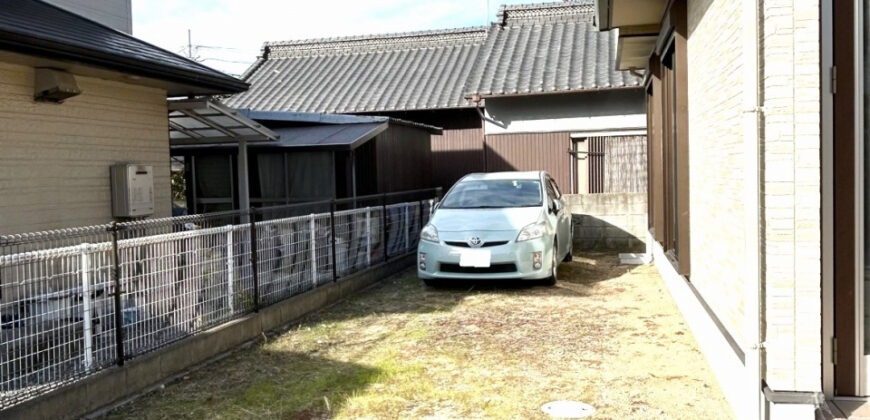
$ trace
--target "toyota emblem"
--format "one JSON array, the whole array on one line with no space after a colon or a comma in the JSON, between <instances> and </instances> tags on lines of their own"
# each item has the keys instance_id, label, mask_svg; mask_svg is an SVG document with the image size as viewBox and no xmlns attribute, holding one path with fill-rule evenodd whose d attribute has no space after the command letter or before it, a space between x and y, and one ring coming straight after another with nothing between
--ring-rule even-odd
<instances>
[{"instance_id":1,"label":"toyota emblem","mask_svg":"<svg viewBox=\"0 0 870 420\"><path fill-rule=\"evenodd\" d=\"M479 247L482 243L479 237L475 236L468 238L467 244L468 243L470 247Z\"/></svg>"}]
</instances>

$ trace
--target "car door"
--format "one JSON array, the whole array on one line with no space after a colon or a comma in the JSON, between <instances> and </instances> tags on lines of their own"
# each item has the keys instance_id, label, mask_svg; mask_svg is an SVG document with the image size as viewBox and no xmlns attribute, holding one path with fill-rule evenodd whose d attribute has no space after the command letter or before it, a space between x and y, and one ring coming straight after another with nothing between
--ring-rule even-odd
<instances>
[{"instance_id":1,"label":"car door","mask_svg":"<svg viewBox=\"0 0 870 420\"><path fill-rule=\"evenodd\" d=\"M557 234L560 239L559 243L560 247L560 255L568 254L567 253L571 247L572 236L571 227L571 215L560 189L554 180L549 176L547 177L548 189L553 192L557 211L556 215L557 221Z\"/></svg>"}]
</instances>

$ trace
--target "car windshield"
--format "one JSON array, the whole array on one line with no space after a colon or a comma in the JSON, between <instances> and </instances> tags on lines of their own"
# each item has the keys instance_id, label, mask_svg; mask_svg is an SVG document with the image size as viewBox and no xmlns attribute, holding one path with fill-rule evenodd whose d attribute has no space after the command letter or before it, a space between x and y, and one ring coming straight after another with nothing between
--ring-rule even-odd
<instances>
[{"instance_id":1,"label":"car windshield","mask_svg":"<svg viewBox=\"0 0 870 420\"><path fill-rule=\"evenodd\" d=\"M441 208L450 209L490 208L525 207L541 206L542 202L541 183L537 180L521 180L499 179L497 180L477 180L463 181L455 185L445 197L442 202Z\"/></svg>"}]
</instances>

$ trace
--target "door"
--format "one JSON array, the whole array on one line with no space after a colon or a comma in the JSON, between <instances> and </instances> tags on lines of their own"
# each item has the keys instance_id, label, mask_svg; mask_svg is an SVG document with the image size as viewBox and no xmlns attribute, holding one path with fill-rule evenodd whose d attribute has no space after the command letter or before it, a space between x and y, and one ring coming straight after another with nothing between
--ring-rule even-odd
<instances>
[{"instance_id":1,"label":"door","mask_svg":"<svg viewBox=\"0 0 870 420\"><path fill-rule=\"evenodd\" d=\"M870 207L864 204L870 196L867 187L865 167L870 166L870 160L866 154L870 131L867 125L870 119L865 117L870 105L867 101L868 85L864 69L870 69L867 13L870 9L870 0L835 0L833 4L834 62L837 77L834 97L833 124L833 217L834 331L835 348L834 385L836 394L846 396L870 396L870 298L864 291L870 291L870 278L865 269L870 266L870 256L865 251L870 232L867 228L870 224Z\"/></svg>"},{"instance_id":2,"label":"door","mask_svg":"<svg viewBox=\"0 0 870 420\"><path fill-rule=\"evenodd\" d=\"M566 255L571 249L572 238L571 231L571 213L557 184L551 177L547 176L546 179L548 193L553 198L555 211L554 217L557 231L558 245L558 257Z\"/></svg>"}]
</instances>

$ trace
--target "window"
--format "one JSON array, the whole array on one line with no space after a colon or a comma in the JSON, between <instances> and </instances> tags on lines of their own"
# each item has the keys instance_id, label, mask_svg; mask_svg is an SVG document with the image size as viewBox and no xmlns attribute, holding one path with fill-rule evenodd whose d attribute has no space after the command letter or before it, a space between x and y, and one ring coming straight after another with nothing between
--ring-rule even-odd
<instances>
[{"instance_id":1,"label":"window","mask_svg":"<svg viewBox=\"0 0 870 420\"><path fill-rule=\"evenodd\" d=\"M678 272L686 276L690 274L689 197L688 159L689 155L686 39L686 1L674 1L667 13L671 25L661 49L652 56L650 66L650 83L647 88L648 95L649 165L649 221L655 238L675 261Z\"/></svg>"}]
</instances>

